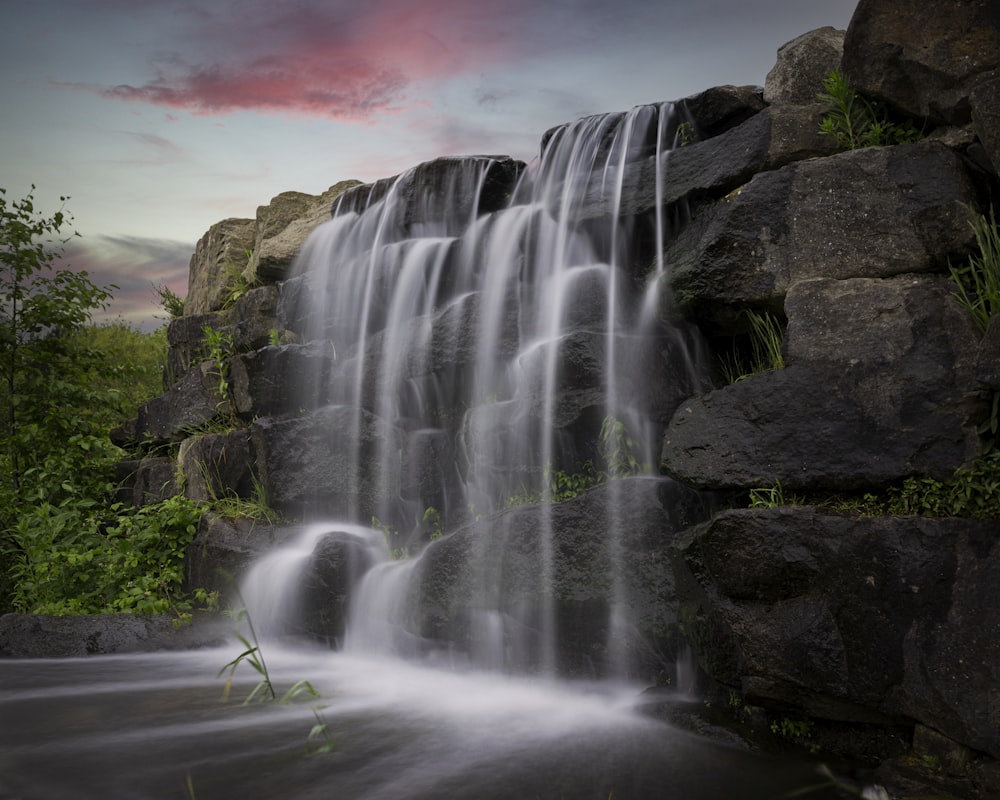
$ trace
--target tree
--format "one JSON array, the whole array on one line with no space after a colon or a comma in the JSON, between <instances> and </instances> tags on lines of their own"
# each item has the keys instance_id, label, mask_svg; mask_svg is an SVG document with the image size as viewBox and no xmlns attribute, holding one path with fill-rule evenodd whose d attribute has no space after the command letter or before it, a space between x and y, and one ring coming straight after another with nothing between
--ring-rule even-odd
<instances>
[{"instance_id":1,"label":"tree","mask_svg":"<svg viewBox=\"0 0 1000 800\"><path fill-rule=\"evenodd\" d=\"M106 307L112 287L98 287L85 272L54 267L72 235L64 233L72 218L61 208L49 217L36 212L32 190L22 199L8 202L5 189L0 188L0 394L0 407L6 450L0 469L5 487L15 494L22 494L25 475L35 474L53 450L66 451L73 436L92 432L80 427L73 409L99 405L115 398L98 397L78 378L90 368L96 352L73 334L90 322L93 312Z\"/></svg>"}]
</instances>

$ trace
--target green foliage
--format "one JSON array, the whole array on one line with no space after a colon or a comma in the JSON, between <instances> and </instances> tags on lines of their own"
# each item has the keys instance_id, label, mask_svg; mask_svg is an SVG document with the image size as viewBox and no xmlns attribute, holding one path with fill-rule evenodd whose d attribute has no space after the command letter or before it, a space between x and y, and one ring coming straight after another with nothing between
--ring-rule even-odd
<instances>
[{"instance_id":1,"label":"green foliage","mask_svg":"<svg viewBox=\"0 0 1000 800\"><path fill-rule=\"evenodd\" d=\"M845 75L837 67L823 82L823 91L816 96L828 106L820 126L820 133L834 138L839 146L846 149L900 144L917 141L922 135L909 121L899 124L890 121L886 107L881 103L868 100L851 87Z\"/></svg>"},{"instance_id":2,"label":"green foliage","mask_svg":"<svg viewBox=\"0 0 1000 800\"><path fill-rule=\"evenodd\" d=\"M907 478L900 486L890 488L883 503L886 512L892 514L916 514L935 517L963 517L975 519L1000 519L1000 451L994 450L967 467L957 470L952 479L943 482L930 478Z\"/></svg>"},{"instance_id":3,"label":"green foliage","mask_svg":"<svg viewBox=\"0 0 1000 800\"><path fill-rule=\"evenodd\" d=\"M280 518L278 512L271 507L267 501L266 492L260 480L254 475L252 482L252 492L249 498L241 497L232 490L219 493L215 490L216 481L211 480L206 476L205 482L211 496L209 503L211 510L223 517L234 518L244 518L270 525L276 524ZM204 469L204 465L199 462L199 467Z\"/></svg>"},{"instance_id":4,"label":"green foliage","mask_svg":"<svg viewBox=\"0 0 1000 800\"><path fill-rule=\"evenodd\" d=\"M691 121L685 121L678 124L675 134L675 146L680 147L684 147L699 141L697 130Z\"/></svg>"},{"instance_id":5,"label":"green foliage","mask_svg":"<svg viewBox=\"0 0 1000 800\"><path fill-rule=\"evenodd\" d=\"M25 613L70 614L129 612L144 614L174 612L181 616L191 611L196 601L183 595L185 549L193 539L202 510L185 497L176 497L138 509L126 509L120 504L105 505L88 499L65 500L58 505L43 501L22 510L16 524L7 530L5 557L10 560L11 609ZM200 599L208 603L212 598L202 592Z\"/></svg>"},{"instance_id":6,"label":"green foliage","mask_svg":"<svg viewBox=\"0 0 1000 800\"><path fill-rule=\"evenodd\" d=\"M950 479L942 481L927 477L912 477L878 492L868 492L858 496L839 496L804 499L796 498L800 502L809 502L835 510L859 513L865 515L916 515L932 517L956 517L987 520L1000 519L1000 450L992 449L968 466L958 469Z\"/></svg>"},{"instance_id":7,"label":"green foliage","mask_svg":"<svg viewBox=\"0 0 1000 800\"><path fill-rule=\"evenodd\" d=\"M742 312L749 322L749 352L742 353L735 349L727 356L720 358L720 371L723 382L728 385L765 371L782 369L784 365L782 346L784 338L784 326L777 316L768 312L759 313L747 308Z\"/></svg>"},{"instance_id":8,"label":"green foliage","mask_svg":"<svg viewBox=\"0 0 1000 800\"><path fill-rule=\"evenodd\" d=\"M430 526L431 530L429 536L429 541L435 541L443 536L443 522L441 513L435 507L429 507L425 509L422 518L422 522L426 525Z\"/></svg>"},{"instance_id":9,"label":"green foliage","mask_svg":"<svg viewBox=\"0 0 1000 800\"><path fill-rule=\"evenodd\" d=\"M391 557L395 560L404 560L410 557L409 547L399 544L400 536L399 532L390 526L381 522L376 516L372 516L371 521L371 527L382 532L385 538Z\"/></svg>"},{"instance_id":10,"label":"green foliage","mask_svg":"<svg viewBox=\"0 0 1000 800\"><path fill-rule=\"evenodd\" d=\"M607 475L611 478L617 478L638 475L647 470L638 461L635 455L636 444L623 422L612 416L606 416L603 421L599 437L599 450L607 468Z\"/></svg>"},{"instance_id":11,"label":"green foliage","mask_svg":"<svg viewBox=\"0 0 1000 800\"><path fill-rule=\"evenodd\" d=\"M219 397L220 405L228 401L229 391L229 375L227 361L236 352L232 332L229 328L217 329L207 325L202 328L203 338L207 353L207 358L215 363L215 369L218 377L217 392Z\"/></svg>"},{"instance_id":12,"label":"green foliage","mask_svg":"<svg viewBox=\"0 0 1000 800\"><path fill-rule=\"evenodd\" d=\"M1000 230L997 225L992 207L988 218L982 214L975 214L970 224L974 232L979 251L971 257L966 265L959 267L950 266L950 277L956 286L954 295L962 306L971 314L981 332L985 333L990 321L1000 310Z\"/></svg>"},{"instance_id":13,"label":"green foliage","mask_svg":"<svg viewBox=\"0 0 1000 800\"><path fill-rule=\"evenodd\" d=\"M762 487L751 489L749 493L749 508L768 508L789 505L798 505L804 501L801 497L786 493L780 482L777 479L772 487Z\"/></svg>"},{"instance_id":14,"label":"green foliage","mask_svg":"<svg viewBox=\"0 0 1000 800\"><path fill-rule=\"evenodd\" d=\"M170 319L176 319L183 316L185 307L185 300L175 293L165 284L153 284L153 289L159 299L159 303L169 316Z\"/></svg>"},{"instance_id":15,"label":"green foliage","mask_svg":"<svg viewBox=\"0 0 1000 800\"><path fill-rule=\"evenodd\" d=\"M252 249L245 250L246 264L241 266L228 261L225 265L227 276L227 294L223 304L223 309L229 308L252 289L260 285L259 281L255 279L248 279L245 274L247 269L252 264L254 253Z\"/></svg>"},{"instance_id":16,"label":"green foliage","mask_svg":"<svg viewBox=\"0 0 1000 800\"><path fill-rule=\"evenodd\" d=\"M81 379L96 395L113 399L113 404L103 403L86 410L96 415L96 420L102 428L110 428L135 415L140 405L163 392L163 375L167 362L166 325L151 333L142 332L122 320L96 325L87 325L70 335L72 345L81 349L90 347L94 358L81 373Z\"/></svg>"},{"instance_id":17,"label":"green foliage","mask_svg":"<svg viewBox=\"0 0 1000 800\"><path fill-rule=\"evenodd\" d=\"M60 238L72 218L61 209L48 218L35 211L32 193L21 200L8 202L5 190L0 189L0 432L7 447L0 460L0 480L17 496L27 475L36 470L74 434L90 436L100 433L96 421L81 414L77 410L116 406L120 398L94 387L86 377L100 362L100 354L86 341L73 336L88 324L94 311L105 308L112 288L97 287L86 273L53 267L69 238Z\"/></svg>"}]
</instances>

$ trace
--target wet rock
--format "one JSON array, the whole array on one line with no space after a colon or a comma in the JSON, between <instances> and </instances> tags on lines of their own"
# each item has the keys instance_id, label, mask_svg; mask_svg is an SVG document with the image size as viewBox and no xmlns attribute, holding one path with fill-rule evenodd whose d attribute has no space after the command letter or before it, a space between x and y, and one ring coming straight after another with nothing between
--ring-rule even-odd
<instances>
[{"instance_id":1,"label":"wet rock","mask_svg":"<svg viewBox=\"0 0 1000 800\"><path fill-rule=\"evenodd\" d=\"M342 406L329 406L302 417L278 420L267 418L256 419L251 429L260 477L271 505L281 511L287 510L307 518L322 516L368 520L396 502L399 496L399 462L403 439L394 426L365 411Z\"/></svg>"},{"instance_id":2,"label":"wet rock","mask_svg":"<svg viewBox=\"0 0 1000 800\"><path fill-rule=\"evenodd\" d=\"M452 642L480 663L501 660L490 665L535 669L543 658L542 641L547 632L557 634L556 664L562 675L599 676L629 664L633 673L652 679L673 671L678 645L672 575L664 554L679 531L702 517L702 506L695 494L674 483L653 477L618 480L560 504L519 507L485 518L433 543L415 565L413 607L419 616L413 632L433 640ZM620 559L622 567L619 603L614 603L611 564ZM552 585L546 590L546 533L551 530ZM547 607L554 616L556 631L549 631L545 617Z\"/></svg>"},{"instance_id":3,"label":"wet rock","mask_svg":"<svg viewBox=\"0 0 1000 800\"><path fill-rule=\"evenodd\" d=\"M684 201L692 204L722 197L746 183L761 171L772 170L795 161L835 153L836 143L818 132L824 108L816 103L799 106L777 106L764 109L741 124L711 138L701 138L663 154L660 159L662 183L658 194L656 185L657 161L653 157L631 165L625 171L620 200L614 196L602 175L596 175L574 214L574 218L582 220L609 216L616 207L623 216L636 216L656 208L658 203L669 205Z\"/></svg>"},{"instance_id":4,"label":"wet rock","mask_svg":"<svg viewBox=\"0 0 1000 800\"><path fill-rule=\"evenodd\" d=\"M994 522L908 517L863 517L826 514L812 507L728 510L692 530L677 552L681 623L704 668L713 678L738 689L750 701L768 701L819 718L887 724L909 718L995 757L1000 753L1000 696L991 688L1000 685L1000 610L993 587L1000 576L1000 546ZM973 686L985 687L982 696L968 689Z\"/></svg>"},{"instance_id":5,"label":"wet rock","mask_svg":"<svg viewBox=\"0 0 1000 800\"><path fill-rule=\"evenodd\" d=\"M908 115L928 119L933 124L963 124L969 121L971 113L970 94L981 81L1000 76L1000 12L990 0L947 0L915 6L905 0L860 0L849 25L844 44L843 70L858 91L883 100Z\"/></svg>"},{"instance_id":6,"label":"wet rock","mask_svg":"<svg viewBox=\"0 0 1000 800\"><path fill-rule=\"evenodd\" d=\"M348 189L335 203L334 210L338 213L349 211L361 212L373 204L389 197L403 211L399 217L400 230L393 232L393 238L402 238L422 227L426 233L432 231L441 235L460 235L468 222L480 215L492 212L508 205L519 177L525 166L523 162L504 156L477 156L443 157L422 163L398 176ZM461 217L455 218L454 209L462 209Z\"/></svg>"},{"instance_id":7,"label":"wet rock","mask_svg":"<svg viewBox=\"0 0 1000 800\"><path fill-rule=\"evenodd\" d=\"M330 403L332 399L332 375L337 362L335 350L329 342L319 341L303 345L268 346L234 357L228 361L230 392L234 410L248 420L256 416L277 416L317 408Z\"/></svg>"},{"instance_id":8,"label":"wet rock","mask_svg":"<svg viewBox=\"0 0 1000 800\"><path fill-rule=\"evenodd\" d=\"M333 530L319 539L301 579L301 625L310 636L334 644L343 644L350 613L351 599L363 575L380 559L368 542L349 533Z\"/></svg>"}]
</instances>

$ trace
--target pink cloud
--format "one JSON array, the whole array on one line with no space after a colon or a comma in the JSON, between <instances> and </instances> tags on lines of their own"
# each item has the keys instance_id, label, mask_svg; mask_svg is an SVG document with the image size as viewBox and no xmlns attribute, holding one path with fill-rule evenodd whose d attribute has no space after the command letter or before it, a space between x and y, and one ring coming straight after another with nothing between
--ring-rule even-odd
<instances>
[{"instance_id":1,"label":"pink cloud","mask_svg":"<svg viewBox=\"0 0 1000 800\"><path fill-rule=\"evenodd\" d=\"M515 35L509 15L511 6L519 6L524 0L508 0L495 4L477 4L459 0L370 0L361 5L302 2L293 6L259 2L240 4L236 13L219 13L206 20L205 9L187 19L191 35L182 41L164 42L151 80L108 87L80 86L123 101L149 103L199 114L224 114L242 110L363 121L427 101L425 97L409 97L407 91L422 92L416 85L479 71L510 56Z\"/></svg>"}]
</instances>

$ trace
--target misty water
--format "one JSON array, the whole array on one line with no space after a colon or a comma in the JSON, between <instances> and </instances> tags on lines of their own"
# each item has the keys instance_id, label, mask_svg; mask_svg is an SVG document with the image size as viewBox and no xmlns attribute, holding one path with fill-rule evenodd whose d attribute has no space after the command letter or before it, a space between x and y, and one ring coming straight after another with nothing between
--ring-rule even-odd
<instances>
[{"instance_id":1,"label":"misty water","mask_svg":"<svg viewBox=\"0 0 1000 800\"><path fill-rule=\"evenodd\" d=\"M253 639L245 623L235 626L232 647L186 652L39 661L0 660L0 798L777 798L817 785L810 798L839 797L818 772L815 762L776 759L675 728L650 711L649 682L620 646L632 612L620 570L622 539L613 513L605 535L608 657L589 679L559 675L555 647L560 631L548 588L558 568L551 513L552 475L582 472L606 453L596 446L609 420L628 433L617 441L632 470L655 464L663 426L678 401L705 388L705 364L696 333L670 313L663 240L669 235L669 214L647 215L644 219L619 219L630 165L651 164L657 195L681 119L670 104L585 119L557 131L499 208L480 214L479 196L488 189L495 163L489 157L455 162L435 186L413 189L419 170L351 194L305 243L291 280L304 340L324 340L336 354L331 385L303 380L301 405L335 404L342 424L329 431L329 448L347 466L329 492L339 499L337 521L309 529L297 540L264 557L242 581L242 594L278 695L304 680L316 691L290 701L242 704L261 678L247 663L239 664L226 701L219 671L242 651L235 630ZM538 529L540 587L533 607L512 606L497 588L500 563L477 564L483 590L474 600L472 640L422 642L407 592L425 547L437 547L436 535L501 510L516 496L543 508ZM298 593L302 574L319 539L330 529L355 538L374 566L359 579L344 634L331 648L308 643L300 635ZM674 687L674 695L655 702L698 705L691 686ZM585 354L576 362L573 391L566 393L567 353ZM427 509L434 509L438 529L428 536Z\"/></svg>"}]
</instances>

